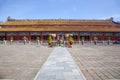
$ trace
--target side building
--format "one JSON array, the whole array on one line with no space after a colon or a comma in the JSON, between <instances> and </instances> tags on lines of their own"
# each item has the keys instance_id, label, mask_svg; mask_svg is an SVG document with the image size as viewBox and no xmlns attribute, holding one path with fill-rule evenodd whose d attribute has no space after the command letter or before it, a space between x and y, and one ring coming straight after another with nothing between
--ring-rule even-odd
<instances>
[{"instance_id":1,"label":"side building","mask_svg":"<svg viewBox=\"0 0 120 80\"><path fill-rule=\"evenodd\" d=\"M0 23L0 40L1 40L5 39L9 41L12 36L12 38L14 41L18 41L23 39L23 37L25 37L30 41L35 41L38 36L39 38L42 42L46 42L48 37L48 35L52 35L52 37L55 41L56 40L63 38L61 39L67 40L68 36L69 35L73 36L73 37L76 42L81 41L81 40L84 36L84 40L87 41L93 41L95 36L96 38L97 36L98 41L104 41L108 40L108 37L111 41L115 41L120 39L120 24L119 24L115 22L111 19L107 20L85 20L67 19L53 19L33 20L27 19L25 20L9 19L8 20L2 23Z\"/></svg>"}]
</instances>

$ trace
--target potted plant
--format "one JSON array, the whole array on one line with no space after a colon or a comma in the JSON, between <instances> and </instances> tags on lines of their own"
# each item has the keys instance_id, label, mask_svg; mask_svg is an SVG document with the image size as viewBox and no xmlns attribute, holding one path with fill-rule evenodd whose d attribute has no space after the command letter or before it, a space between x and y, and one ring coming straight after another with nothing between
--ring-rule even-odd
<instances>
[{"instance_id":1,"label":"potted plant","mask_svg":"<svg viewBox=\"0 0 120 80\"><path fill-rule=\"evenodd\" d=\"M107 42L109 46L110 42L111 37L108 37L108 42Z\"/></svg>"},{"instance_id":2,"label":"potted plant","mask_svg":"<svg viewBox=\"0 0 120 80\"><path fill-rule=\"evenodd\" d=\"M94 39L94 43L96 46L98 38L95 36Z\"/></svg>"},{"instance_id":3,"label":"potted plant","mask_svg":"<svg viewBox=\"0 0 120 80\"><path fill-rule=\"evenodd\" d=\"M83 46L84 43L84 39L86 38L82 37L81 39L82 39L81 43Z\"/></svg>"},{"instance_id":4,"label":"potted plant","mask_svg":"<svg viewBox=\"0 0 120 80\"><path fill-rule=\"evenodd\" d=\"M74 44L74 40L72 36L69 36L68 38L70 46L69 46L71 49L73 42Z\"/></svg>"},{"instance_id":5,"label":"potted plant","mask_svg":"<svg viewBox=\"0 0 120 80\"><path fill-rule=\"evenodd\" d=\"M24 45L26 44L27 37L25 36L23 37Z\"/></svg>"},{"instance_id":6,"label":"potted plant","mask_svg":"<svg viewBox=\"0 0 120 80\"><path fill-rule=\"evenodd\" d=\"M51 46L52 48L52 41L53 41L51 36L50 34L47 41L50 48Z\"/></svg>"},{"instance_id":7,"label":"potted plant","mask_svg":"<svg viewBox=\"0 0 120 80\"><path fill-rule=\"evenodd\" d=\"M40 40L39 36L36 37L37 43L38 44L39 44L39 40Z\"/></svg>"},{"instance_id":8,"label":"potted plant","mask_svg":"<svg viewBox=\"0 0 120 80\"><path fill-rule=\"evenodd\" d=\"M10 44L12 44L13 40L13 36L10 36Z\"/></svg>"}]
</instances>

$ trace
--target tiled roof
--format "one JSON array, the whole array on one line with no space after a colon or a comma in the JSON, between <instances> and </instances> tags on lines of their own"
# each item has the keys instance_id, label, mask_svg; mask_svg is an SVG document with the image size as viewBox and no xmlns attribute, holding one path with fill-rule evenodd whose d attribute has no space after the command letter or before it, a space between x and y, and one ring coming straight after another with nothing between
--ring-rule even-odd
<instances>
[{"instance_id":1,"label":"tiled roof","mask_svg":"<svg viewBox=\"0 0 120 80\"><path fill-rule=\"evenodd\" d=\"M75 28L77 27L73 28L74 27L70 28L66 27L66 28L61 27L63 28L55 27L48 27L50 28L46 27L45 28L43 27L41 28L0 28L0 32L3 31L85 31L98 32L120 32L120 28Z\"/></svg>"},{"instance_id":2,"label":"tiled roof","mask_svg":"<svg viewBox=\"0 0 120 80\"><path fill-rule=\"evenodd\" d=\"M5 23L1 24L0 25L0 32L3 31L96 31L111 32L120 32L120 24L118 24L111 20L74 20L58 19L54 20L48 19L50 20L7 20Z\"/></svg>"},{"instance_id":3,"label":"tiled roof","mask_svg":"<svg viewBox=\"0 0 120 80\"><path fill-rule=\"evenodd\" d=\"M61 19L57 19L55 20L9 20L2 24L3 25L49 25L47 26L51 25L55 25L53 26L60 25L89 25L87 26L92 25L90 26L95 25L119 25L114 22L109 20L67 20Z\"/></svg>"}]
</instances>

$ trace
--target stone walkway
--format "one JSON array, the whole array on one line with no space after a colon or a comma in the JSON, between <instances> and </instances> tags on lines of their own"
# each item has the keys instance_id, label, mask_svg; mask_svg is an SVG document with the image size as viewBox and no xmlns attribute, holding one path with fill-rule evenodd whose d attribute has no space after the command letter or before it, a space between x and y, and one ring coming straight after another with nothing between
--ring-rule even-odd
<instances>
[{"instance_id":1,"label":"stone walkway","mask_svg":"<svg viewBox=\"0 0 120 80\"><path fill-rule=\"evenodd\" d=\"M70 54L67 50L66 48L62 47L56 47L48 58L47 60L42 67L36 76L34 80L86 80L85 78L79 69L75 62Z\"/></svg>"}]
</instances>

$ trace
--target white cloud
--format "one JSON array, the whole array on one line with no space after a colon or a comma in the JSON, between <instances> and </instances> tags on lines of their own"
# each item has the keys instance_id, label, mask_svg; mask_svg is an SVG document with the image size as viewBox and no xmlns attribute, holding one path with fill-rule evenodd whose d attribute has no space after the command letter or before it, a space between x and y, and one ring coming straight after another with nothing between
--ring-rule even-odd
<instances>
[{"instance_id":1,"label":"white cloud","mask_svg":"<svg viewBox=\"0 0 120 80\"><path fill-rule=\"evenodd\" d=\"M112 17L115 19L118 18L120 19L120 14L116 14L112 15L99 18L101 19L108 19Z\"/></svg>"}]
</instances>

